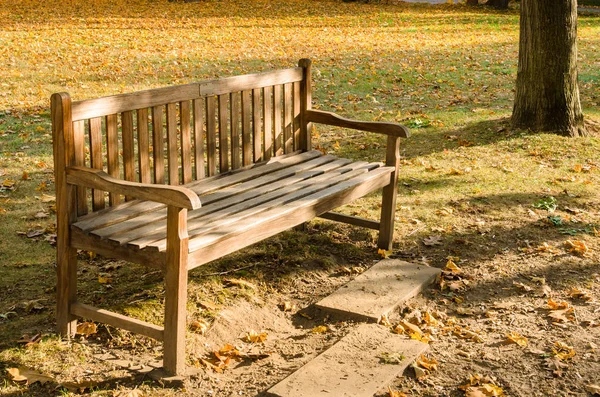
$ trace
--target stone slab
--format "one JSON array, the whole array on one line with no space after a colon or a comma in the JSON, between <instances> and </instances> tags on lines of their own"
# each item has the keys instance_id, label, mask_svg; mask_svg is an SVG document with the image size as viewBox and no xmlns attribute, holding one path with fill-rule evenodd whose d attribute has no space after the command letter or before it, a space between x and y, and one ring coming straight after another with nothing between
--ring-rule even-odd
<instances>
[{"instance_id":1,"label":"stone slab","mask_svg":"<svg viewBox=\"0 0 600 397\"><path fill-rule=\"evenodd\" d=\"M417 357L428 349L428 345L418 341L408 339L404 336L393 334L388 328L375 324L362 324L339 341L333 346L267 391L264 395L272 397L322 397L371 397L377 392L390 383L410 365ZM397 364L386 364L379 357L383 353L400 353L405 357Z\"/></svg>"},{"instance_id":2,"label":"stone slab","mask_svg":"<svg viewBox=\"0 0 600 397\"><path fill-rule=\"evenodd\" d=\"M441 272L439 269L420 264L411 263L395 259L386 259L379 262L333 293L317 303L316 307L324 311L338 315L376 321L383 315L386 315L394 309L416 295L425 287L432 283Z\"/></svg>"}]
</instances>

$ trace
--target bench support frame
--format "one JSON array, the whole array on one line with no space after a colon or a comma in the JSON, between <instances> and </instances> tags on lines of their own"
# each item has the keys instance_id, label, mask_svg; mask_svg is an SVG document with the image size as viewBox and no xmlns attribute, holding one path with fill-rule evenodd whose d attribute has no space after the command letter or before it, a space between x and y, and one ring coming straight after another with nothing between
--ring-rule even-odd
<instances>
[{"instance_id":1,"label":"bench support frame","mask_svg":"<svg viewBox=\"0 0 600 397\"><path fill-rule=\"evenodd\" d=\"M400 140L409 136L408 128L395 123L355 121L328 112L312 109L311 76L311 60L302 59L296 68L159 89L76 102L66 93L53 94L51 106L57 213L57 333L67 337L75 336L77 329L77 317L104 323L164 341L163 368L168 375L184 375L186 371L185 349L188 270L318 216L379 231L377 246L385 250L392 249L400 157ZM261 87L273 100L272 104L263 102L264 109L278 108L281 91L273 91L273 87L284 87L284 96L294 97L293 110L289 104L284 106L285 119L290 123L283 131L284 138L294 134L295 152L289 149L289 140L284 147L275 147L275 153L284 158L310 151L313 123L387 134L386 169L370 179L361 179L359 185L350 187L336 195L319 197L312 207L302 205L274 219L267 230L247 230L191 253L188 232L188 210L200 209L201 203L196 193L177 182L164 185L164 169L155 170L155 184L151 184L148 165L142 170L142 156L147 162L149 153L140 152L140 182L134 182L133 111L138 113L138 124L150 114L162 123L162 105L167 107L167 147L170 164L177 164L176 139L172 133L177 131L174 109L177 104L185 112L189 111L189 101L193 102L194 112L201 112L202 98L206 97L206 112L214 116L215 95L219 97L219 110L229 94L234 99L234 89L241 92L242 117L235 122L241 122L243 129L249 126L251 94L254 102L259 103ZM163 269L165 278L165 303L164 328L116 313L77 302L77 249L89 250L112 257ZM166 251L154 252L98 240L72 226L90 208L94 211L102 211L105 191L110 194L109 206L118 203L122 196L127 201L136 199L161 203L167 206L166 233ZM101 117L106 117L108 139L115 145L117 138L117 114L127 121L122 124L124 180L119 179L118 151L108 152L108 174L102 170L102 161L95 153L91 168L84 166L84 121L89 119L90 144L101 141ZM381 219L377 221L336 213L329 210L382 188ZM241 147L232 138L232 153L244 153L244 166L251 166L249 153L254 153L255 160L260 158L260 136L244 133L242 141L255 147ZM219 160L220 168L231 169L226 157L207 154L209 179ZM207 136L207 150L214 149L217 137L223 148L227 143L227 136ZM274 138L281 132L281 120L274 119L265 121L265 130L273 120ZM191 166L182 160L184 185L191 179ZM195 171L198 179L205 178L203 164ZM190 158L190 145L182 148L182 158ZM189 135L190 119L186 117L182 131ZM86 189L92 189L92 204L87 202ZM170 166L168 175L170 181L178 176ZM153 124L153 141L164 136L154 132L157 127ZM227 121L225 114L219 113L219 123ZM252 117L260 117L260 110L255 108ZM270 144L271 137L264 136L264 145ZM196 159L205 157L198 145L199 155ZM239 104L232 102L232 109L238 109ZM207 129L214 128L214 117ZM202 140L202 125L198 131ZM156 141L160 149L164 143ZM89 216L103 216L95 212ZM297 114L292 121L291 112Z\"/></svg>"}]
</instances>

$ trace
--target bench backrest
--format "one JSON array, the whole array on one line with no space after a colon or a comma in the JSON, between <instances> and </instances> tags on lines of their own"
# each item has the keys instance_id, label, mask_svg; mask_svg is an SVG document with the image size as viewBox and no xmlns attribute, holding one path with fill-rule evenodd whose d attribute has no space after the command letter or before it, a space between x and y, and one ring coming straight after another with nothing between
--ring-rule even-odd
<instances>
[{"instance_id":1,"label":"bench backrest","mask_svg":"<svg viewBox=\"0 0 600 397\"><path fill-rule=\"evenodd\" d=\"M303 121L303 111L311 107L310 60L302 59L296 68L287 69L143 91L75 102L71 102L68 94L54 94L52 98L52 113L56 182L70 165L85 166L103 170L115 178L146 183L179 185L267 161L273 157L310 149L309 124ZM78 215L117 204L124 198L114 194L78 188L76 204Z\"/></svg>"}]
</instances>

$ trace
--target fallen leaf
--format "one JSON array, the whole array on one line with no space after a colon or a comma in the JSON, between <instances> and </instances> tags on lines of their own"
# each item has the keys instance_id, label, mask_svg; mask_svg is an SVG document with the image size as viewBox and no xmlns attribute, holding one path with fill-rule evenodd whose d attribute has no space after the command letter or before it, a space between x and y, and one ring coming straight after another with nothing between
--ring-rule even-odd
<instances>
[{"instance_id":1,"label":"fallen leaf","mask_svg":"<svg viewBox=\"0 0 600 397\"><path fill-rule=\"evenodd\" d=\"M11 379L16 382L25 382L27 385L39 382L42 384L54 381L54 378L51 377L25 367L19 367L17 368L8 368L7 371Z\"/></svg>"},{"instance_id":2,"label":"fallen leaf","mask_svg":"<svg viewBox=\"0 0 600 397\"><path fill-rule=\"evenodd\" d=\"M526 346L528 341L527 338L526 338L515 332L511 332L506 335L508 344L509 343L514 343L520 346Z\"/></svg>"},{"instance_id":3,"label":"fallen leaf","mask_svg":"<svg viewBox=\"0 0 600 397\"><path fill-rule=\"evenodd\" d=\"M391 389L390 385L389 387L388 385L388 397L408 397L405 393Z\"/></svg>"},{"instance_id":4,"label":"fallen leaf","mask_svg":"<svg viewBox=\"0 0 600 397\"><path fill-rule=\"evenodd\" d=\"M427 246L433 246L442 245L443 237L439 235L433 235L423 239L423 244Z\"/></svg>"},{"instance_id":5,"label":"fallen leaf","mask_svg":"<svg viewBox=\"0 0 600 397\"><path fill-rule=\"evenodd\" d=\"M402 353L398 352L382 352L377 356L381 361L382 363L387 364L400 364L405 360L405 356Z\"/></svg>"},{"instance_id":6,"label":"fallen leaf","mask_svg":"<svg viewBox=\"0 0 600 397\"><path fill-rule=\"evenodd\" d=\"M585 242L578 240L567 240L565 243L566 248L568 248L569 252L581 256L585 256L589 250L589 249L585 243Z\"/></svg>"},{"instance_id":7,"label":"fallen leaf","mask_svg":"<svg viewBox=\"0 0 600 397\"><path fill-rule=\"evenodd\" d=\"M239 279L225 279L224 281L229 284L232 285L240 287L244 287L255 291L259 288L254 284L245 280Z\"/></svg>"},{"instance_id":8,"label":"fallen leaf","mask_svg":"<svg viewBox=\"0 0 600 397\"><path fill-rule=\"evenodd\" d=\"M424 355L422 355L418 358L417 358L415 364L429 371L436 371L438 366L438 361L432 358L429 358Z\"/></svg>"},{"instance_id":9,"label":"fallen leaf","mask_svg":"<svg viewBox=\"0 0 600 397\"><path fill-rule=\"evenodd\" d=\"M387 315L383 314L385 315L380 316L377 322L379 324L387 327L391 327L392 325L387 316Z\"/></svg>"},{"instance_id":10,"label":"fallen leaf","mask_svg":"<svg viewBox=\"0 0 600 397\"><path fill-rule=\"evenodd\" d=\"M297 306L288 301L286 301L280 306L283 312L291 312L295 310Z\"/></svg>"},{"instance_id":11,"label":"fallen leaf","mask_svg":"<svg viewBox=\"0 0 600 397\"><path fill-rule=\"evenodd\" d=\"M573 347L567 345L559 341L556 341L552 347L552 351L555 357L562 361L564 361L568 360L572 358L577 354L573 348Z\"/></svg>"},{"instance_id":12,"label":"fallen leaf","mask_svg":"<svg viewBox=\"0 0 600 397\"><path fill-rule=\"evenodd\" d=\"M452 208L444 207L436 211L437 216L438 215L445 216L452 215L454 211Z\"/></svg>"},{"instance_id":13,"label":"fallen leaf","mask_svg":"<svg viewBox=\"0 0 600 397\"><path fill-rule=\"evenodd\" d=\"M99 274L98 277L98 282L101 284L109 284L113 282L113 278L108 275L104 274Z\"/></svg>"},{"instance_id":14,"label":"fallen leaf","mask_svg":"<svg viewBox=\"0 0 600 397\"><path fill-rule=\"evenodd\" d=\"M586 391L592 394L593 395L599 395L600 397L600 386L595 384L589 384L585 386Z\"/></svg>"},{"instance_id":15,"label":"fallen leaf","mask_svg":"<svg viewBox=\"0 0 600 397\"><path fill-rule=\"evenodd\" d=\"M462 269L457 266L450 258L447 262L445 267L444 270L449 271L456 274L461 273L462 273Z\"/></svg>"},{"instance_id":16,"label":"fallen leaf","mask_svg":"<svg viewBox=\"0 0 600 397\"><path fill-rule=\"evenodd\" d=\"M85 322L77 324L77 334L83 335L86 337L88 337L93 334L97 333L97 326L95 323L91 322Z\"/></svg>"},{"instance_id":17,"label":"fallen leaf","mask_svg":"<svg viewBox=\"0 0 600 397\"><path fill-rule=\"evenodd\" d=\"M204 335L207 330L209 325L206 321L202 320L193 320L190 324L190 329L194 332Z\"/></svg>"},{"instance_id":18,"label":"fallen leaf","mask_svg":"<svg viewBox=\"0 0 600 397\"><path fill-rule=\"evenodd\" d=\"M329 330L327 326L321 325L322 326L317 326L312 329L311 332L315 334L323 334L327 332Z\"/></svg>"},{"instance_id":19,"label":"fallen leaf","mask_svg":"<svg viewBox=\"0 0 600 397\"><path fill-rule=\"evenodd\" d=\"M574 287L568 292L571 297L587 301L591 301L594 299L593 298L588 291L584 291L579 289L579 288Z\"/></svg>"},{"instance_id":20,"label":"fallen leaf","mask_svg":"<svg viewBox=\"0 0 600 397\"><path fill-rule=\"evenodd\" d=\"M548 303L548 307L552 310L558 310L567 309L571 306L566 302L564 301L560 302L556 302L551 299L549 299L547 303Z\"/></svg>"},{"instance_id":21,"label":"fallen leaf","mask_svg":"<svg viewBox=\"0 0 600 397\"><path fill-rule=\"evenodd\" d=\"M243 339L245 342L250 343L261 343L265 341L268 335L266 332L263 332L259 333L253 330L250 330Z\"/></svg>"},{"instance_id":22,"label":"fallen leaf","mask_svg":"<svg viewBox=\"0 0 600 397\"><path fill-rule=\"evenodd\" d=\"M378 249L378 253L383 259L387 258L392 254L392 250L390 250Z\"/></svg>"}]
</instances>

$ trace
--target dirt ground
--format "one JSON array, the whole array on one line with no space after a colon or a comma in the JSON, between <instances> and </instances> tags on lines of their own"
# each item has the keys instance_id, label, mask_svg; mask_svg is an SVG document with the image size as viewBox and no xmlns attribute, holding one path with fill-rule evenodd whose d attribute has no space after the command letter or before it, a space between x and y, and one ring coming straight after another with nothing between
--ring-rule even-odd
<instances>
[{"instance_id":1,"label":"dirt ground","mask_svg":"<svg viewBox=\"0 0 600 397\"><path fill-rule=\"evenodd\" d=\"M503 232L479 215L463 228L474 231L465 245L458 237L444 234L435 245L428 238L399 248L391 256L404 260L424 262L445 269L444 277L389 318L391 332L399 321L404 320L418 326L430 341L429 358L438 361L437 369L418 379L410 366L390 389L411 396L592 396L585 388L599 383L600 355L598 350L600 306L599 299L600 272L596 256L581 256L554 242L546 248L531 241L522 241L517 233ZM243 396L259 395L332 345L357 324L324 317L310 306L379 260L376 255L342 255L346 245L338 245L328 261L308 262L284 277L267 264L253 280L244 285L234 283L226 289L245 291L222 304L199 303L204 309L216 312L205 333L188 331L188 362L197 373L186 380L184 389L174 389L153 381L145 374L162 354L160 344L116 330L100 327L97 333L69 344L61 341L64 357L63 368L53 385L32 384L26 392L32 395L58 395L68 390L75 395L133 396L138 395ZM501 389L504 394L477 394L460 388L478 377ZM364 240L368 234L352 234L346 226L327 226L329 233L347 235L347 242L364 249L371 243ZM219 365L213 353L229 344L235 346L241 359L232 359L216 371L207 362ZM288 238L319 238L322 226L310 224L305 232L295 231L267 243L276 245ZM548 234L544 211L522 208L539 222L527 233L529 237ZM598 203L592 203L583 210L590 220L599 220ZM243 339L251 332L267 334L263 343L249 343ZM527 338L523 346L508 340L509 333L516 340ZM382 384L380 396L392 395ZM327 326L325 333L314 327ZM196 303L193 287L190 300ZM455 267L449 266L448 257Z\"/></svg>"}]
</instances>

